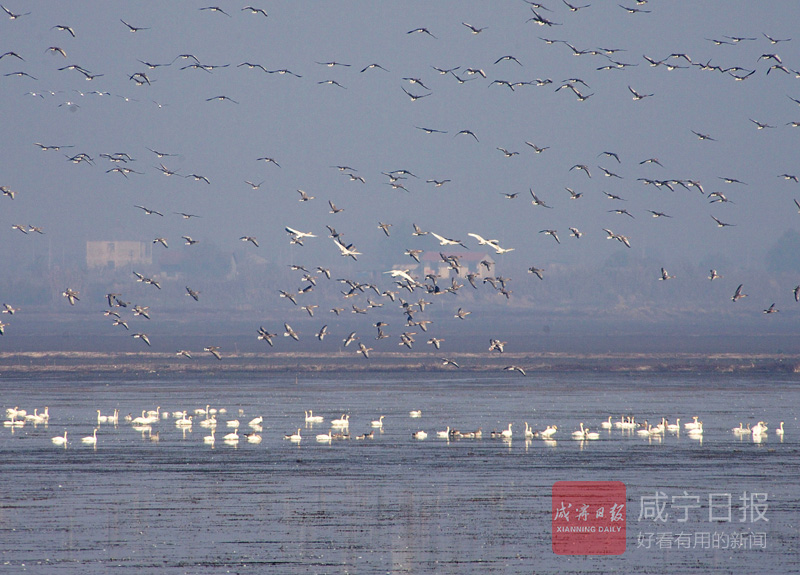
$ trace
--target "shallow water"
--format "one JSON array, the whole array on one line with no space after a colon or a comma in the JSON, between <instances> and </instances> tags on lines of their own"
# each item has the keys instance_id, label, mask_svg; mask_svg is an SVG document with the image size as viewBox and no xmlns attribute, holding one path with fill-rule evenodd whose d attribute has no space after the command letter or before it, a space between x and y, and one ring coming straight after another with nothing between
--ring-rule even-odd
<instances>
[{"instance_id":1,"label":"shallow water","mask_svg":"<svg viewBox=\"0 0 800 575\"><path fill-rule=\"evenodd\" d=\"M50 408L50 425L0 429L0 570L57 573L107 573L110 569L180 573L272 572L279 573L604 573L609 571L735 573L751 570L772 573L800 572L798 554L800 503L797 408L800 389L793 378L595 375L569 373L500 378L482 374L411 381L390 373L289 377L197 379L60 380L3 382L2 407ZM627 495L627 550L620 556L561 556L551 550L551 488L556 481L624 481ZM208 405L223 409L213 448L201 439L210 432L196 424L184 434L169 417L142 433L121 420L125 414L138 415L143 409L192 410ZM697 415L705 422L702 441L668 432L661 441L600 429L601 420L625 414L651 422ZM221 442L226 419L240 418L242 435L250 418L264 416L261 444ZM351 439L321 445L314 438L345 412L351 416ZM740 520L741 494L768 494L762 521ZM709 494L731 494L731 522L709 522ZM761 443L734 437L731 427L766 420L772 429ZM119 425L100 424L96 449L80 443L96 426L96 409L109 414L117 407L121 412ZM535 429L558 424L555 444L522 438L526 420ZM666 496L665 521L640 518L647 502L658 492ZM481 440L445 441L434 433L447 427L484 432ZM600 440L581 442L569 437L581 422L601 432ZM385 415L383 432L371 439L355 440L380 415ZM684 512L675 502L685 495L698 498L685 523L678 520ZM513 422L512 442L490 438L490 430L505 428ZM751 548L719 549L742 532ZM327 423L306 426L303 412L309 407ZM67 430L70 441L66 448L54 446L50 438ZM300 427L303 438L298 445L283 438ZM781 420L786 422L783 442L772 432ZM411 434L421 428L430 434L426 441L413 440ZM707 532L718 536L705 548L700 534ZM765 533L753 547L749 533ZM411 409L422 409L419 420L408 417Z\"/></svg>"}]
</instances>

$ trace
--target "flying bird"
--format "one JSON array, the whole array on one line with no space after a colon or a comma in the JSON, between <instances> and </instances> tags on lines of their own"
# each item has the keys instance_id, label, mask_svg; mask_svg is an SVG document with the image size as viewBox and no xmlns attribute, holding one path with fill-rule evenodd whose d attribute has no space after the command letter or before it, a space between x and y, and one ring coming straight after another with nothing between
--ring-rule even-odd
<instances>
[{"instance_id":1,"label":"flying bird","mask_svg":"<svg viewBox=\"0 0 800 575\"><path fill-rule=\"evenodd\" d=\"M418 33L422 33L426 34L435 39L436 39L436 35L435 37L427 28L423 27L421 27L414 29L407 32L405 33L409 34Z\"/></svg>"},{"instance_id":2,"label":"flying bird","mask_svg":"<svg viewBox=\"0 0 800 575\"><path fill-rule=\"evenodd\" d=\"M62 294L68 301L70 305L74 305L76 301L80 301L78 296L79 292L74 290L68 287Z\"/></svg>"},{"instance_id":3,"label":"flying bird","mask_svg":"<svg viewBox=\"0 0 800 575\"><path fill-rule=\"evenodd\" d=\"M288 323L284 323L285 332L283 333L284 337L290 337L296 341L299 341L299 337L298 335L292 328Z\"/></svg>"},{"instance_id":4,"label":"flying bird","mask_svg":"<svg viewBox=\"0 0 800 575\"><path fill-rule=\"evenodd\" d=\"M266 11L262 9L253 7L254 6L246 6L241 9L241 11L248 11L253 14L260 14L264 16L264 17L268 17L268 15Z\"/></svg>"},{"instance_id":5,"label":"flying bird","mask_svg":"<svg viewBox=\"0 0 800 575\"><path fill-rule=\"evenodd\" d=\"M474 34L478 34L484 30L488 28L489 27L481 27L479 28L465 22L462 22L462 25L468 28Z\"/></svg>"},{"instance_id":6,"label":"flying bird","mask_svg":"<svg viewBox=\"0 0 800 575\"><path fill-rule=\"evenodd\" d=\"M658 280L665 280L674 279L675 277L676 276L669 275L665 268L661 267L661 276Z\"/></svg>"},{"instance_id":7,"label":"flying bird","mask_svg":"<svg viewBox=\"0 0 800 575\"><path fill-rule=\"evenodd\" d=\"M456 240L450 239L432 232L429 233L434 236L439 242L440 246L456 245L460 245L466 248L460 240Z\"/></svg>"},{"instance_id":8,"label":"flying bird","mask_svg":"<svg viewBox=\"0 0 800 575\"><path fill-rule=\"evenodd\" d=\"M119 20L133 33L140 31L147 30L151 29L149 28L137 27L130 24L121 19Z\"/></svg>"},{"instance_id":9,"label":"flying bird","mask_svg":"<svg viewBox=\"0 0 800 575\"><path fill-rule=\"evenodd\" d=\"M147 334L141 333L133 333L135 334L131 334L133 338L135 338L139 339L149 346L151 346L151 344Z\"/></svg>"},{"instance_id":10,"label":"flying bird","mask_svg":"<svg viewBox=\"0 0 800 575\"><path fill-rule=\"evenodd\" d=\"M540 233L544 233L553 237L558 244L560 244L560 241L557 234L557 230L548 229L544 229L539 232Z\"/></svg>"},{"instance_id":11,"label":"flying bird","mask_svg":"<svg viewBox=\"0 0 800 575\"><path fill-rule=\"evenodd\" d=\"M731 298L733 302L735 302L742 298L747 297L747 294L743 293L742 290L743 284L739 284L739 285L736 289L734 294Z\"/></svg>"},{"instance_id":12,"label":"flying bird","mask_svg":"<svg viewBox=\"0 0 800 575\"><path fill-rule=\"evenodd\" d=\"M208 352L212 355L218 360L221 360L222 358L219 352L220 347L216 346L205 346L203 350Z\"/></svg>"},{"instance_id":13,"label":"flying bird","mask_svg":"<svg viewBox=\"0 0 800 575\"><path fill-rule=\"evenodd\" d=\"M641 100L645 98L653 96L655 94L643 94L639 93L630 86L628 86L629 91L633 94L633 100L636 101Z\"/></svg>"},{"instance_id":14,"label":"flying bird","mask_svg":"<svg viewBox=\"0 0 800 575\"><path fill-rule=\"evenodd\" d=\"M229 17L231 17L230 15L221 8L217 6L209 6L207 7L203 7L198 9L201 11L208 11L217 12L225 15Z\"/></svg>"}]
</instances>

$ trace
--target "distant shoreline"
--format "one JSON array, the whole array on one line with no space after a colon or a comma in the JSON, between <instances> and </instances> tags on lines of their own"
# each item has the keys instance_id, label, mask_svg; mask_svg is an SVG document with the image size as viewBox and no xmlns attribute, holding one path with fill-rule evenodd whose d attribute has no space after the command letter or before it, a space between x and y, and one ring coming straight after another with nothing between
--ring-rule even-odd
<instances>
[{"instance_id":1,"label":"distant shoreline","mask_svg":"<svg viewBox=\"0 0 800 575\"><path fill-rule=\"evenodd\" d=\"M772 373L797 374L800 380L800 354L690 353L625 353L575 354L559 352L527 353L507 353L489 356L469 353L455 353L445 356L459 364L459 369L442 363L443 354L421 353L380 353L366 359L344 352L328 353L230 353L217 360L207 353L194 354L192 358L178 357L173 353L147 352L123 353L60 351L0 352L0 378L83 373L97 375L122 373L148 375L163 373L205 374L226 373L308 373L385 371L389 372L476 373L497 372L500 377L522 377L519 373L503 370L508 366L517 364L531 374L546 372L641 373Z\"/></svg>"}]
</instances>

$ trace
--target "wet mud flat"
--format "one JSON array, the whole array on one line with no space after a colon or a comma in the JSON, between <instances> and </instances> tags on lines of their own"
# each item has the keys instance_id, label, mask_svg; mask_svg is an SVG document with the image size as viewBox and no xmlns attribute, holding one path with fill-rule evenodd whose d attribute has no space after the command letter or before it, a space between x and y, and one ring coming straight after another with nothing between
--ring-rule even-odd
<instances>
[{"instance_id":1,"label":"wet mud flat","mask_svg":"<svg viewBox=\"0 0 800 575\"><path fill-rule=\"evenodd\" d=\"M764 353L575 353L559 352L486 354L472 353L384 353L365 359L343 352L322 353L316 352L226 353L220 361L208 354L197 355L192 358L177 358L174 353L149 352L30 351L26 352L0 352L0 374L10 377L35 374L55 376L76 373L102 375L117 373L161 374L274 373L394 372L445 373L451 372L477 373L498 372L498 378L518 375L503 370L510 365L521 366L528 372L687 373L800 373L800 354ZM458 368L443 362L444 356L458 364Z\"/></svg>"}]
</instances>

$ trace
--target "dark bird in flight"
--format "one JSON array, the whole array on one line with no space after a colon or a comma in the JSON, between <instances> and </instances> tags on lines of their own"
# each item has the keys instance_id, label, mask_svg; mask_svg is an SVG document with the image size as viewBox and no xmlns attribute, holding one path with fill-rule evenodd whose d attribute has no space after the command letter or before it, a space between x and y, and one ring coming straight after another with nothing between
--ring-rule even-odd
<instances>
[{"instance_id":1,"label":"dark bird in flight","mask_svg":"<svg viewBox=\"0 0 800 575\"><path fill-rule=\"evenodd\" d=\"M225 15L229 17L231 17L230 15L221 8L217 6L209 6L207 7L199 8L200 11L207 11L218 12Z\"/></svg>"},{"instance_id":2,"label":"dark bird in flight","mask_svg":"<svg viewBox=\"0 0 800 575\"><path fill-rule=\"evenodd\" d=\"M23 16L30 15L31 13L32 12L20 13L14 13L12 12L4 6L0 4L0 9L1 9L8 15L10 20L14 20L19 18Z\"/></svg>"},{"instance_id":3,"label":"dark bird in flight","mask_svg":"<svg viewBox=\"0 0 800 575\"><path fill-rule=\"evenodd\" d=\"M692 130L691 130L693 134L694 134L701 140L716 141L714 138L707 134L705 134Z\"/></svg>"},{"instance_id":4,"label":"dark bird in flight","mask_svg":"<svg viewBox=\"0 0 800 575\"><path fill-rule=\"evenodd\" d=\"M423 27L421 27L411 30L408 31L407 34L419 33L423 33L428 35L435 39L436 39L436 35L435 37L427 28Z\"/></svg>"},{"instance_id":5,"label":"dark bird in flight","mask_svg":"<svg viewBox=\"0 0 800 575\"><path fill-rule=\"evenodd\" d=\"M736 224L732 224L726 223L711 215L710 217L716 222L718 227L731 227L735 225Z\"/></svg>"},{"instance_id":6,"label":"dark bird in flight","mask_svg":"<svg viewBox=\"0 0 800 575\"><path fill-rule=\"evenodd\" d=\"M60 31L65 31L69 33L73 38L75 37L75 33L73 29L71 27L62 25L56 25L51 28L51 30L56 29Z\"/></svg>"},{"instance_id":7,"label":"dark bird in flight","mask_svg":"<svg viewBox=\"0 0 800 575\"><path fill-rule=\"evenodd\" d=\"M462 134L471 136L477 141L475 142L479 142L479 141L477 137L471 130L465 129L464 130L460 130L456 135L457 136Z\"/></svg>"},{"instance_id":8,"label":"dark bird in flight","mask_svg":"<svg viewBox=\"0 0 800 575\"><path fill-rule=\"evenodd\" d=\"M584 171L589 178L591 178L591 175L587 166L582 164L577 164L572 166L569 170L570 172L574 169L580 170Z\"/></svg>"},{"instance_id":9,"label":"dark bird in flight","mask_svg":"<svg viewBox=\"0 0 800 575\"><path fill-rule=\"evenodd\" d=\"M146 28L133 26L124 21L124 20L120 19L121 22L133 33L140 31L147 30L151 29L150 28Z\"/></svg>"},{"instance_id":10,"label":"dark bird in flight","mask_svg":"<svg viewBox=\"0 0 800 575\"><path fill-rule=\"evenodd\" d=\"M733 302L735 302L742 298L747 297L747 294L743 293L742 290L743 284L739 284L739 285L736 289L734 294L731 298Z\"/></svg>"},{"instance_id":11,"label":"dark bird in flight","mask_svg":"<svg viewBox=\"0 0 800 575\"><path fill-rule=\"evenodd\" d=\"M403 87L401 85L401 89L408 95L412 102L422 98L429 96L433 93L431 92L430 92L426 94L414 94L410 92Z\"/></svg>"},{"instance_id":12,"label":"dark bird in flight","mask_svg":"<svg viewBox=\"0 0 800 575\"><path fill-rule=\"evenodd\" d=\"M261 14L265 17L269 17L266 11L262 9L256 8L252 6L246 6L241 9L241 11L248 11L253 14Z\"/></svg>"},{"instance_id":13,"label":"dark bird in flight","mask_svg":"<svg viewBox=\"0 0 800 575\"><path fill-rule=\"evenodd\" d=\"M163 218L163 213L156 211L158 210L149 209L143 206L139 205L135 205L135 207L141 209L148 215L155 215L162 216Z\"/></svg>"},{"instance_id":14,"label":"dark bird in flight","mask_svg":"<svg viewBox=\"0 0 800 575\"><path fill-rule=\"evenodd\" d=\"M641 94L639 93L630 86L628 86L629 91L633 94L633 100L636 101L641 100L645 98L653 96L655 94Z\"/></svg>"},{"instance_id":15,"label":"dark bird in flight","mask_svg":"<svg viewBox=\"0 0 800 575\"><path fill-rule=\"evenodd\" d=\"M462 22L462 25L470 29L473 34L478 34L484 30L488 28L489 27L483 27L479 28L465 22Z\"/></svg>"}]
</instances>

